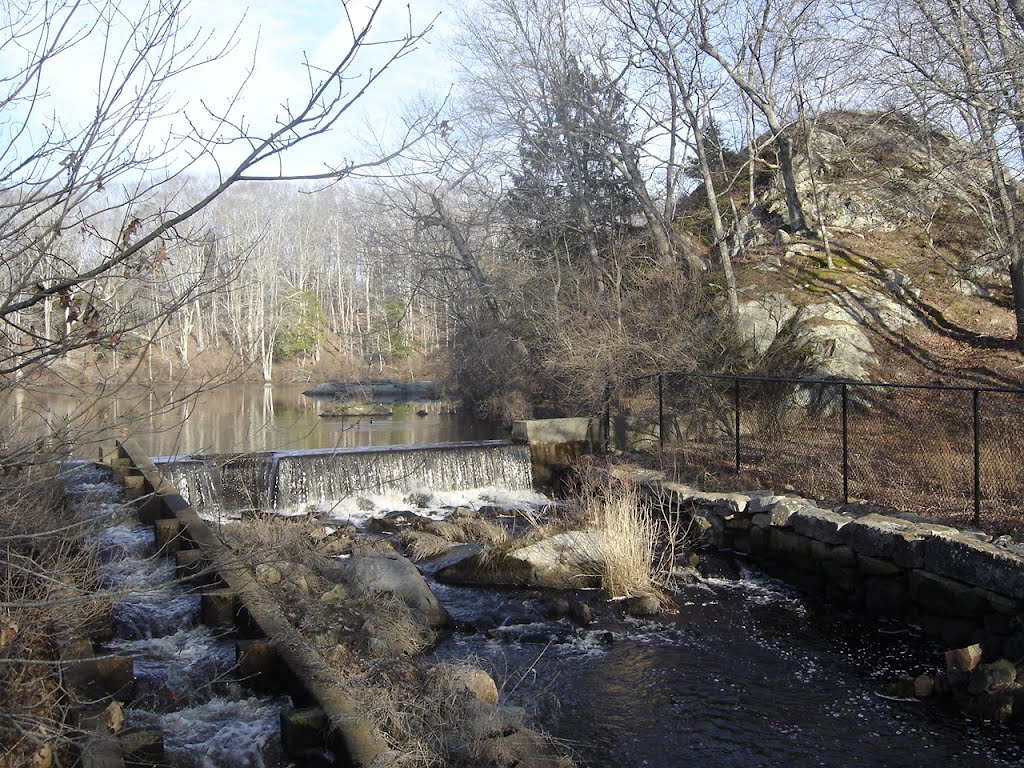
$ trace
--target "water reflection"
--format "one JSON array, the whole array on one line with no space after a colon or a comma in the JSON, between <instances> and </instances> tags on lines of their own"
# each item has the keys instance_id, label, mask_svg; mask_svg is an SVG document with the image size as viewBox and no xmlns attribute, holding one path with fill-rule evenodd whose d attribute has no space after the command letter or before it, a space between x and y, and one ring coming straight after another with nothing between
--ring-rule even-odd
<instances>
[{"instance_id":1,"label":"water reflection","mask_svg":"<svg viewBox=\"0 0 1024 768\"><path fill-rule=\"evenodd\" d=\"M391 417L330 418L323 415L325 403L301 394L309 385L233 385L198 393L174 388L123 388L115 394L86 395L82 392L13 390L0 412L5 428L4 447L11 449L19 444L68 442L73 456L94 458L99 444L109 445L116 438L133 438L149 455L169 455L297 449L321 449L478 440L508 437L501 427L460 415L444 414L435 403L395 405Z\"/></svg>"}]
</instances>

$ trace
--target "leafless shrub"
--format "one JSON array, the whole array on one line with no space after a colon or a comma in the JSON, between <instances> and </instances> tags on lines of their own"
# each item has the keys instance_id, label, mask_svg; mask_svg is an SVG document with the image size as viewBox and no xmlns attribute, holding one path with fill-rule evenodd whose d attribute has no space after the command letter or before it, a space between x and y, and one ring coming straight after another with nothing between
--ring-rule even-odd
<instances>
[{"instance_id":1,"label":"leafless shrub","mask_svg":"<svg viewBox=\"0 0 1024 768\"><path fill-rule=\"evenodd\" d=\"M62 503L62 486L52 470L38 467L0 478L0 603L0 686L5 704L0 710L0 766L46 766L66 759L74 729L68 718L76 695L63 687L59 657L60 647L98 627L109 613L109 600L95 595L94 554L84 538L90 527L67 513Z\"/></svg>"}]
</instances>

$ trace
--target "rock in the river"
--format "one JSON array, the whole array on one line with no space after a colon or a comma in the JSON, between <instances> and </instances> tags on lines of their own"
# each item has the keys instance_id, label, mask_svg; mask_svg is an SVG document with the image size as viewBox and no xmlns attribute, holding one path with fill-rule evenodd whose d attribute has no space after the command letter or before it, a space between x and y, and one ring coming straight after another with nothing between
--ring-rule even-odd
<instances>
[{"instance_id":1,"label":"rock in the river","mask_svg":"<svg viewBox=\"0 0 1024 768\"><path fill-rule=\"evenodd\" d=\"M371 533L385 534L398 532L411 527L421 522L424 518L416 513L405 511L396 511L379 518L371 518L366 525L366 530Z\"/></svg>"},{"instance_id":2,"label":"rock in the river","mask_svg":"<svg viewBox=\"0 0 1024 768\"><path fill-rule=\"evenodd\" d=\"M1013 715L1015 698L1011 691L999 691L992 693L982 693L971 698L964 707L964 711L968 716L983 720L1001 723L1007 722Z\"/></svg>"},{"instance_id":3,"label":"rock in the river","mask_svg":"<svg viewBox=\"0 0 1024 768\"><path fill-rule=\"evenodd\" d=\"M583 627L589 626L593 620L593 609L588 603L581 601L576 601L572 603L571 610L572 617L576 623Z\"/></svg>"},{"instance_id":4,"label":"rock in the river","mask_svg":"<svg viewBox=\"0 0 1024 768\"><path fill-rule=\"evenodd\" d=\"M906 676L884 686L881 693L885 697L902 700L912 700L916 698L916 691L914 678Z\"/></svg>"},{"instance_id":5,"label":"rock in the river","mask_svg":"<svg viewBox=\"0 0 1024 768\"><path fill-rule=\"evenodd\" d=\"M993 693L1014 688L1017 678L1017 671L1015 666L1010 660L1001 659L990 663L981 665L975 668L971 675L967 690L973 695L984 693Z\"/></svg>"},{"instance_id":6,"label":"rock in the river","mask_svg":"<svg viewBox=\"0 0 1024 768\"><path fill-rule=\"evenodd\" d=\"M446 669L449 678L448 683L455 690L462 688L468 690L475 698L490 704L498 704L498 693L496 685L492 677L483 670L477 667L466 665L457 665Z\"/></svg>"},{"instance_id":7,"label":"rock in the river","mask_svg":"<svg viewBox=\"0 0 1024 768\"><path fill-rule=\"evenodd\" d=\"M923 674L914 678L914 693L917 698L921 699L930 697L935 689L935 680L929 675Z\"/></svg>"},{"instance_id":8,"label":"rock in the river","mask_svg":"<svg viewBox=\"0 0 1024 768\"><path fill-rule=\"evenodd\" d=\"M662 612L662 605L657 595L647 594L630 597L624 600L623 604L626 614L635 617L646 617L658 615Z\"/></svg>"},{"instance_id":9,"label":"rock in the river","mask_svg":"<svg viewBox=\"0 0 1024 768\"><path fill-rule=\"evenodd\" d=\"M947 671L955 671L964 673L973 671L981 661L982 655L981 645L974 644L963 648L945 651L945 656Z\"/></svg>"},{"instance_id":10,"label":"rock in the river","mask_svg":"<svg viewBox=\"0 0 1024 768\"><path fill-rule=\"evenodd\" d=\"M604 558L599 537L591 531L568 531L538 542L512 549L502 547L483 550L438 570L435 575L439 581L460 584L506 586L536 586L560 589L595 587L600 586L600 575L604 569Z\"/></svg>"},{"instance_id":11,"label":"rock in the river","mask_svg":"<svg viewBox=\"0 0 1024 768\"><path fill-rule=\"evenodd\" d=\"M448 614L438 601L415 565L407 559L396 554L365 556L337 562L334 572L341 577L354 595L358 597L369 598L379 595L392 595L402 600L415 614L419 616L431 627L447 626L449 619Z\"/></svg>"}]
</instances>

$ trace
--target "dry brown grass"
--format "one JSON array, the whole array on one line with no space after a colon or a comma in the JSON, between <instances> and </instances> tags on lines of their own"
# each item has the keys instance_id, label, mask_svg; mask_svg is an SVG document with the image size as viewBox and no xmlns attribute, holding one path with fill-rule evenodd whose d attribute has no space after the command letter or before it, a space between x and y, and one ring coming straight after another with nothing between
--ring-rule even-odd
<instances>
[{"instance_id":1,"label":"dry brown grass","mask_svg":"<svg viewBox=\"0 0 1024 768\"><path fill-rule=\"evenodd\" d=\"M109 600L95 596L94 556L84 539L91 525L73 518L63 506L62 488L51 469L36 468L0 478L0 640L0 691L3 701L0 711L0 766L43 768L69 760L70 743L76 732L69 718L76 692L63 688L59 658L60 648L100 626L109 609Z\"/></svg>"},{"instance_id":2,"label":"dry brown grass","mask_svg":"<svg viewBox=\"0 0 1024 768\"><path fill-rule=\"evenodd\" d=\"M665 604L670 603L665 590L670 581L676 552L684 543L685 532L680 531L677 523L657 515L646 502L638 485L611 480L603 465L582 461L575 466L577 482L566 517L573 527L584 527L596 532L600 544L603 563L601 576L602 588L610 597L656 596Z\"/></svg>"},{"instance_id":3,"label":"dry brown grass","mask_svg":"<svg viewBox=\"0 0 1024 768\"><path fill-rule=\"evenodd\" d=\"M945 392L851 387L851 398L862 399L849 410L849 498L962 526L974 525L973 426L970 392ZM787 489L834 506L843 502L842 428L838 407L815 412L789 404L781 415L777 406L744 399L741 414L741 474L735 472L734 438L731 429L714 434L675 435L658 457L659 464L678 479L708 490ZM1024 536L1024 477L1019 470L1019 457L1024 454L1024 396L982 393L980 401L981 527L989 533ZM732 414L731 397L701 403Z\"/></svg>"},{"instance_id":4,"label":"dry brown grass","mask_svg":"<svg viewBox=\"0 0 1024 768\"><path fill-rule=\"evenodd\" d=\"M372 765L381 768L476 768L482 766L536 765L551 768L573 768L572 760L554 756L551 742L538 733L522 727L517 713L478 699L467 687L466 680L488 676L471 662L425 664L407 660L366 666L346 676L347 692L385 737L390 751L380 756Z\"/></svg>"},{"instance_id":5,"label":"dry brown grass","mask_svg":"<svg viewBox=\"0 0 1024 768\"><path fill-rule=\"evenodd\" d=\"M507 543L512 539L508 529L501 525L492 521L480 518L465 518L442 521L435 521L427 524L425 531L453 543L466 543L470 542L493 546L499 546Z\"/></svg>"},{"instance_id":6,"label":"dry brown grass","mask_svg":"<svg viewBox=\"0 0 1024 768\"><path fill-rule=\"evenodd\" d=\"M244 559L254 562L282 561L303 562L316 555L318 543L323 536L323 526L305 517L284 517L273 514L261 514L223 526L223 534L227 543Z\"/></svg>"},{"instance_id":7,"label":"dry brown grass","mask_svg":"<svg viewBox=\"0 0 1024 768\"><path fill-rule=\"evenodd\" d=\"M443 554L453 546L453 542L430 533L423 531L403 531L400 535L400 540L409 558L415 562L420 562L432 559Z\"/></svg>"},{"instance_id":8,"label":"dry brown grass","mask_svg":"<svg viewBox=\"0 0 1024 768\"><path fill-rule=\"evenodd\" d=\"M422 652L433 645L437 639L436 633L421 619L417 618L407 604L400 598L393 595L377 595L371 600L361 602L356 606L367 617L362 628L367 650L374 656L379 657L412 656Z\"/></svg>"}]
</instances>

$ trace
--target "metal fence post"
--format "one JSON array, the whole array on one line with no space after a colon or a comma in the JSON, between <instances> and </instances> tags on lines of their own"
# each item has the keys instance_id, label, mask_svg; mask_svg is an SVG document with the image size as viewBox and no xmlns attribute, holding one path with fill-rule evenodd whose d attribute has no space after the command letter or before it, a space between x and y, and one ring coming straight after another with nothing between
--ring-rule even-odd
<instances>
[{"instance_id":1,"label":"metal fence post","mask_svg":"<svg viewBox=\"0 0 1024 768\"><path fill-rule=\"evenodd\" d=\"M606 385L604 393L604 410L603 419L604 423L603 448L604 453L607 454L610 449L611 401L611 387Z\"/></svg>"},{"instance_id":2,"label":"metal fence post","mask_svg":"<svg viewBox=\"0 0 1024 768\"><path fill-rule=\"evenodd\" d=\"M734 415L735 449L735 472L739 474L741 467L740 409L740 394L739 385L740 381L738 376L733 376Z\"/></svg>"},{"instance_id":3,"label":"metal fence post","mask_svg":"<svg viewBox=\"0 0 1024 768\"><path fill-rule=\"evenodd\" d=\"M659 446L663 451L665 446L664 430L665 432L664 421L664 373L659 373L657 378L658 384L658 406Z\"/></svg>"},{"instance_id":4,"label":"metal fence post","mask_svg":"<svg viewBox=\"0 0 1024 768\"><path fill-rule=\"evenodd\" d=\"M974 520L974 526L980 529L981 525L980 519L981 509L980 464L980 425L979 402L979 391L976 387L972 392L973 438L973 468Z\"/></svg>"},{"instance_id":5,"label":"metal fence post","mask_svg":"<svg viewBox=\"0 0 1024 768\"><path fill-rule=\"evenodd\" d=\"M848 385L844 382L841 386L842 435L842 462L843 496L844 504L849 504L849 446L848 423Z\"/></svg>"}]
</instances>

